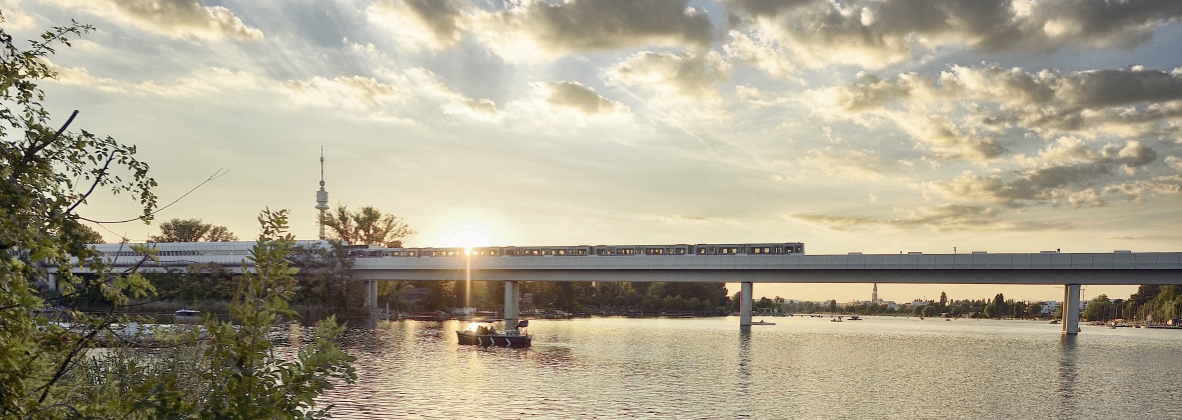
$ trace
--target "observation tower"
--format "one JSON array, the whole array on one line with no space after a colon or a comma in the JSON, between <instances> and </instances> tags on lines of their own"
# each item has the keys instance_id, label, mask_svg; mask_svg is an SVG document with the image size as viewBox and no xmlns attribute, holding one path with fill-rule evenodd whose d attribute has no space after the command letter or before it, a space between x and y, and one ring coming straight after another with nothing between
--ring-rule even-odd
<instances>
[{"instance_id":1,"label":"observation tower","mask_svg":"<svg viewBox=\"0 0 1182 420\"><path fill-rule=\"evenodd\" d=\"M320 188L316 195L317 205L314 207L319 210L319 216L318 220L319 228L319 240L325 240L325 225L324 221L326 216L325 212L329 209L328 202L328 194L324 187L325 186L324 175L324 162L323 145L322 147L320 161L320 166L321 178L319 182Z\"/></svg>"}]
</instances>

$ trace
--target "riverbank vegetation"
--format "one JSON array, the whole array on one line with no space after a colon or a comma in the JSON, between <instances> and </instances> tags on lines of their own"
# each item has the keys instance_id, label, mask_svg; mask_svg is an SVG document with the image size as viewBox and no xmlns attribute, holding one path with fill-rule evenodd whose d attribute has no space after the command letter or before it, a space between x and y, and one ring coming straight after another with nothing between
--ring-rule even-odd
<instances>
[{"instance_id":1,"label":"riverbank vegetation","mask_svg":"<svg viewBox=\"0 0 1182 420\"><path fill-rule=\"evenodd\" d=\"M1121 321L1143 324L1164 324L1169 323L1178 324L1177 320L1182 317L1182 291L1176 285L1143 285L1127 299L1111 299L1106 295L1102 294L1090 300L1082 313L1083 320L1100 322Z\"/></svg>"},{"instance_id":2,"label":"riverbank vegetation","mask_svg":"<svg viewBox=\"0 0 1182 420\"><path fill-rule=\"evenodd\" d=\"M20 45L0 26L0 418L41 419L74 418L326 418L326 407L316 407L315 398L335 383L354 380L351 359L334 340L342 330L331 317L323 321L305 344L278 348L267 339L274 327L295 317L288 304L293 295L295 269L287 263L294 241L286 231L287 211L264 211L259 218L263 230L250 254L257 270L238 279L230 303L230 321L209 321L199 329L150 330L143 326L150 320L122 314L138 301L158 295L151 280L138 272L139 265L116 271L89 244L95 242L94 232L81 223L121 223L90 220L78 213L93 193L126 194L136 201L141 212L126 222L151 222L157 208L156 181L148 175L148 165L136 158L136 148L83 130L69 131L79 111L63 121L54 121L44 107L45 94L37 83L56 76L48 59L59 46L70 46L70 40L95 28L75 23L46 31L39 39ZM59 306L65 302L85 298L102 299L108 310L92 313ZM48 281L47 265L59 268L54 281L61 290L49 297L34 285ZM45 313L52 308L71 322L52 322ZM152 258L148 247L132 245L133 250L147 254L141 265ZM93 274L76 276L75 266Z\"/></svg>"}]
</instances>

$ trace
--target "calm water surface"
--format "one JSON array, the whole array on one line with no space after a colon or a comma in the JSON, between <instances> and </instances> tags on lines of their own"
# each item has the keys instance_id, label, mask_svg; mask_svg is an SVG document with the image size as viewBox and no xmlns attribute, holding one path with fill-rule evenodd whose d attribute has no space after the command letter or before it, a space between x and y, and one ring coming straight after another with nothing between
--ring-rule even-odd
<instances>
[{"instance_id":1,"label":"calm water surface","mask_svg":"<svg viewBox=\"0 0 1182 420\"><path fill-rule=\"evenodd\" d=\"M460 322L378 322L374 327L349 329L344 338L346 349L357 358L358 382L329 391L320 402L337 404L332 412L336 418L682 418L686 419L757 418L1182 418L1182 330L1111 329L1085 326L1077 338L1062 338L1059 325L1028 321L954 320L872 317L862 321L834 323L825 318L766 318L777 323L740 332L737 317L690 319L645 319L599 318L531 321L534 344L530 349L491 349L457 345L454 331L462 326Z\"/></svg>"}]
</instances>

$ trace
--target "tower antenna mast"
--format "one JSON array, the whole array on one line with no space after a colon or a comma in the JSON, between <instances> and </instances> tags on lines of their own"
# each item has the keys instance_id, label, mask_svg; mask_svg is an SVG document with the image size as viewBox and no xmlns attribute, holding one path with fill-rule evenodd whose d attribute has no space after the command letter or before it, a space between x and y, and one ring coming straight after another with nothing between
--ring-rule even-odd
<instances>
[{"instance_id":1,"label":"tower antenna mast","mask_svg":"<svg viewBox=\"0 0 1182 420\"><path fill-rule=\"evenodd\" d=\"M325 186L324 175L324 155L323 146L321 147L320 166L321 179L319 183L320 187L316 194L317 204L315 208L319 210L319 239L322 240L326 239L325 230L326 210L328 210L328 194L324 187Z\"/></svg>"}]
</instances>

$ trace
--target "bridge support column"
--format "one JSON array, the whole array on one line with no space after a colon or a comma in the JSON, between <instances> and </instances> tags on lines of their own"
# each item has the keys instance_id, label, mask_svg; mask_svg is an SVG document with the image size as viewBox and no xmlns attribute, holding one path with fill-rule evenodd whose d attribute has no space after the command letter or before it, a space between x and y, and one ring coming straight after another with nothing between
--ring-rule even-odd
<instances>
[{"instance_id":1,"label":"bridge support column","mask_svg":"<svg viewBox=\"0 0 1182 420\"><path fill-rule=\"evenodd\" d=\"M369 280L365 282L365 291L364 308L369 309L376 309L377 307L378 294L377 281L373 280Z\"/></svg>"},{"instance_id":2,"label":"bridge support column","mask_svg":"<svg viewBox=\"0 0 1182 420\"><path fill-rule=\"evenodd\" d=\"M1062 334L1071 335L1076 335L1079 331L1078 322L1080 318L1080 284L1069 284L1065 286L1065 296L1062 305L1062 318L1061 322L1062 328Z\"/></svg>"},{"instance_id":3,"label":"bridge support column","mask_svg":"<svg viewBox=\"0 0 1182 420\"><path fill-rule=\"evenodd\" d=\"M504 321L506 331L513 331L517 330L517 326L519 319L519 305L520 281L506 281L505 286Z\"/></svg>"},{"instance_id":4,"label":"bridge support column","mask_svg":"<svg viewBox=\"0 0 1182 420\"><path fill-rule=\"evenodd\" d=\"M740 327L751 327L752 298L752 293L753 283L749 282L742 282L741 287L739 307L740 319Z\"/></svg>"}]
</instances>

